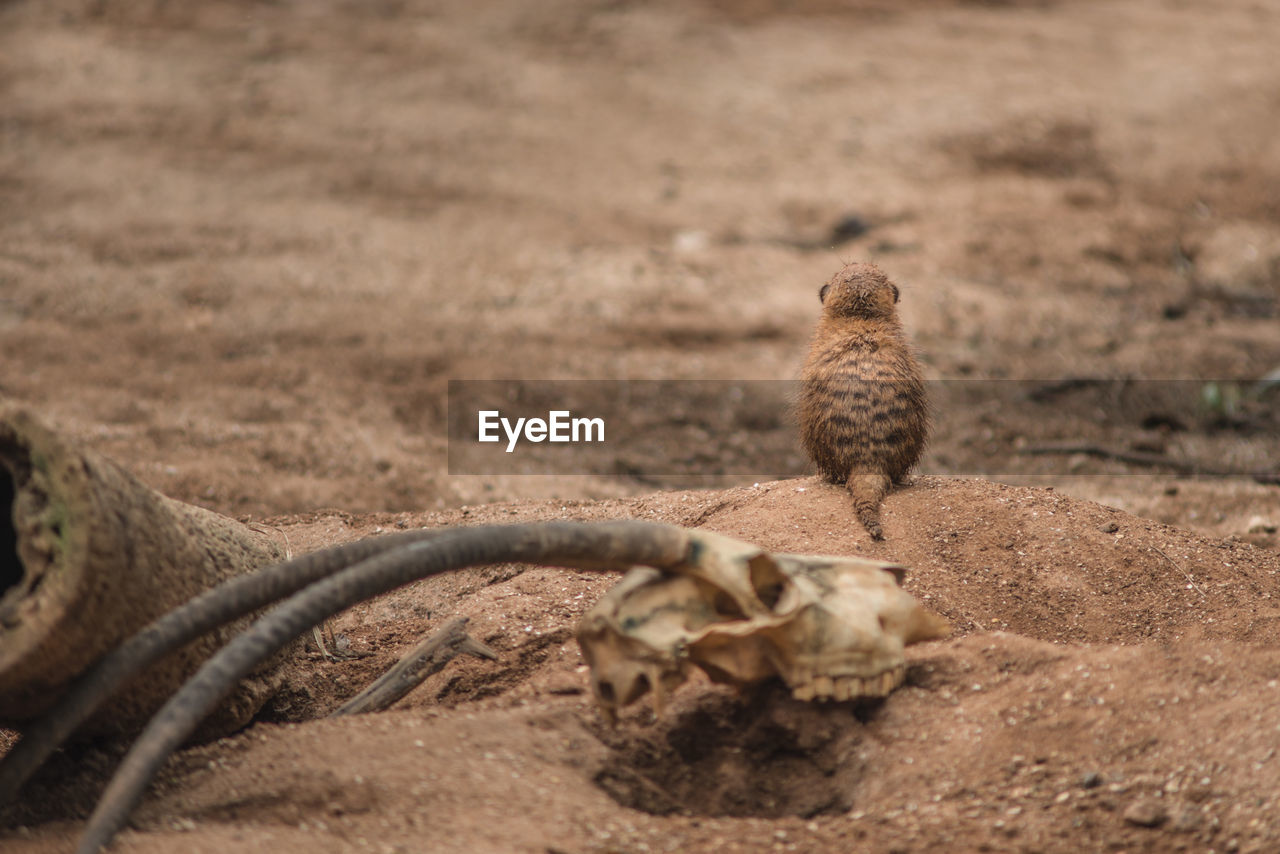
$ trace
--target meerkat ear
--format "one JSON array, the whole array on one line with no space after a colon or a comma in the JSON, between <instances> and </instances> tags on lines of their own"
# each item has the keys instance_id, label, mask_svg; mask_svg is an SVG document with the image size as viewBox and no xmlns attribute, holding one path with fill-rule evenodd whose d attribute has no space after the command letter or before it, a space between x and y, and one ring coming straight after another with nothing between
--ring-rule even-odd
<instances>
[{"instance_id":1,"label":"meerkat ear","mask_svg":"<svg viewBox=\"0 0 1280 854\"><path fill-rule=\"evenodd\" d=\"M828 292L830 287L830 283L828 283L823 285L820 289L819 294L820 302L825 303L825 298Z\"/></svg>"},{"instance_id":2,"label":"meerkat ear","mask_svg":"<svg viewBox=\"0 0 1280 854\"><path fill-rule=\"evenodd\" d=\"M893 300L895 304L899 301L900 293L899 288L895 285L891 283L891 287L893 292Z\"/></svg>"}]
</instances>

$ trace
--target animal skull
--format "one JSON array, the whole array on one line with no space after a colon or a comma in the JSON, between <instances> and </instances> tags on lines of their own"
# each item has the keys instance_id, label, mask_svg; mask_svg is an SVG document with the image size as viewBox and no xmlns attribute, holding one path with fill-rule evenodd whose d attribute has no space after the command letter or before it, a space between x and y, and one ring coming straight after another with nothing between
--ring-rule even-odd
<instances>
[{"instance_id":1,"label":"animal skull","mask_svg":"<svg viewBox=\"0 0 1280 854\"><path fill-rule=\"evenodd\" d=\"M950 630L945 620L922 609L899 585L906 569L895 564L862 558L769 554L755 546L704 531L691 532L691 545L685 563L666 572L646 567L634 567L583 617L576 634L591 673L591 689L604 716L613 722L618 710L652 691L659 713L665 695L683 682L695 667L715 681L741 686L779 675L799 700L839 700L885 696L904 680L906 644L942 637Z\"/></svg>"}]
</instances>

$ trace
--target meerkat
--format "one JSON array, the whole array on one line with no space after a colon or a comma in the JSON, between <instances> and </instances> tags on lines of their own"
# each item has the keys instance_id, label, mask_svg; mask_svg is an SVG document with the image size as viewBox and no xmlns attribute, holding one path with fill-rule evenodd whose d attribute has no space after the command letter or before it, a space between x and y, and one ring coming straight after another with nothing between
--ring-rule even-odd
<instances>
[{"instance_id":1,"label":"meerkat","mask_svg":"<svg viewBox=\"0 0 1280 854\"><path fill-rule=\"evenodd\" d=\"M874 540L884 539L880 523L880 504L894 482L899 484L919 459L925 444L929 425L928 406L920 368L897 315L898 289L877 266L869 264L848 264L820 288L819 295L823 308L803 369L798 407L798 417L803 445L824 479L848 486L856 514Z\"/></svg>"}]
</instances>

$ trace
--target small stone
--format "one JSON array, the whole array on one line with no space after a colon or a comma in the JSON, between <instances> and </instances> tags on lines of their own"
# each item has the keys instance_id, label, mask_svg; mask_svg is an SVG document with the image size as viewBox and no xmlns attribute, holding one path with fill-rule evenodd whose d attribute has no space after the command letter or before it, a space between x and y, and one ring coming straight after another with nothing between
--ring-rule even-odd
<instances>
[{"instance_id":1,"label":"small stone","mask_svg":"<svg viewBox=\"0 0 1280 854\"><path fill-rule=\"evenodd\" d=\"M1243 222L1221 225L1204 240L1197 253L1194 261L1199 280L1227 291L1228 295L1248 292L1257 289L1270 289L1274 284L1277 267L1280 262L1280 232L1273 226Z\"/></svg>"},{"instance_id":2,"label":"small stone","mask_svg":"<svg viewBox=\"0 0 1280 854\"><path fill-rule=\"evenodd\" d=\"M1091 771L1084 774L1081 779L1081 786L1086 789L1090 789L1095 788L1102 783L1102 775L1095 771Z\"/></svg>"},{"instance_id":3,"label":"small stone","mask_svg":"<svg viewBox=\"0 0 1280 854\"><path fill-rule=\"evenodd\" d=\"M1116 533L1119 529L1119 525L1115 522L1111 521L1099 526L1099 530L1104 533Z\"/></svg>"},{"instance_id":4,"label":"small stone","mask_svg":"<svg viewBox=\"0 0 1280 854\"><path fill-rule=\"evenodd\" d=\"M1253 516L1249 521L1246 527L1246 532L1250 534L1269 533L1275 533L1280 526L1262 516Z\"/></svg>"},{"instance_id":5,"label":"small stone","mask_svg":"<svg viewBox=\"0 0 1280 854\"><path fill-rule=\"evenodd\" d=\"M557 695L578 695L583 693L584 689L583 681L577 674L568 672L556 672L549 675L544 684L544 689L548 694Z\"/></svg>"},{"instance_id":6,"label":"small stone","mask_svg":"<svg viewBox=\"0 0 1280 854\"><path fill-rule=\"evenodd\" d=\"M843 216L832 225L829 235L829 241L833 244L838 244L855 239L870 230L872 226L865 220L856 214L849 213Z\"/></svg>"},{"instance_id":7,"label":"small stone","mask_svg":"<svg viewBox=\"0 0 1280 854\"><path fill-rule=\"evenodd\" d=\"M1193 807L1188 806L1182 809L1174 818L1170 826L1172 830L1180 832L1191 832L1196 830L1201 826L1202 820L1201 812Z\"/></svg>"},{"instance_id":8,"label":"small stone","mask_svg":"<svg viewBox=\"0 0 1280 854\"><path fill-rule=\"evenodd\" d=\"M711 235L705 231L689 229L677 232L672 238L672 247L677 253L686 254L701 252L708 248L711 242Z\"/></svg>"},{"instance_id":9,"label":"small stone","mask_svg":"<svg viewBox=\"0 0 1280 854\"><path fill-rule=\"evenodd\" d=\"M1163 806L1158 802L1152 799L1141 799L1130 804L1123 813L1123 819L1127 822L1136 826L1152 828L1157 827L1165 822L1168 816Z\"/></svg>"}]
</instances>

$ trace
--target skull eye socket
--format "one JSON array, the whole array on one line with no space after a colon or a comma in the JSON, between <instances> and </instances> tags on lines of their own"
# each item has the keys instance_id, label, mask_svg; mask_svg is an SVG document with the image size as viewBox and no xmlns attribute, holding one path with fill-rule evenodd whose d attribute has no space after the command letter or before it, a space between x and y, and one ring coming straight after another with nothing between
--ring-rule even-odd
<instances>
[{"instance_id":1,"label":"skull eye socket","mask_svg":"<svg viewBox=\"0 0 1280 854\"><path fill-rule=\"evenodd\" d=\"M820 289L819 294L820 302L825 303L825 298L830 288L830 284L828 283L823 285Z\"/></svg>"},{"instance_id":2,"label":"skull eye socket","mask_svg":"<svg viewBox=\"0 0 1280 854\"><path fill-rule=\"evenodd\" d=\"M747 616L733 599L726 592L717 590L712 600L712 608L717 615L731 619L738 620L747 619Z\"/></svg>"},{"instance_id":3,"label":"skull eye socket","mask_svg":"<svg viewBox=\"0 0 1280 854\"><path fill-rule=\"evenodd\" d=\"M788 584L787 577L772 560L757 558L751 560L748 564L751 584L761 603L770 610L774 609L781 598Z\"/></svg>"}]
</instances>

